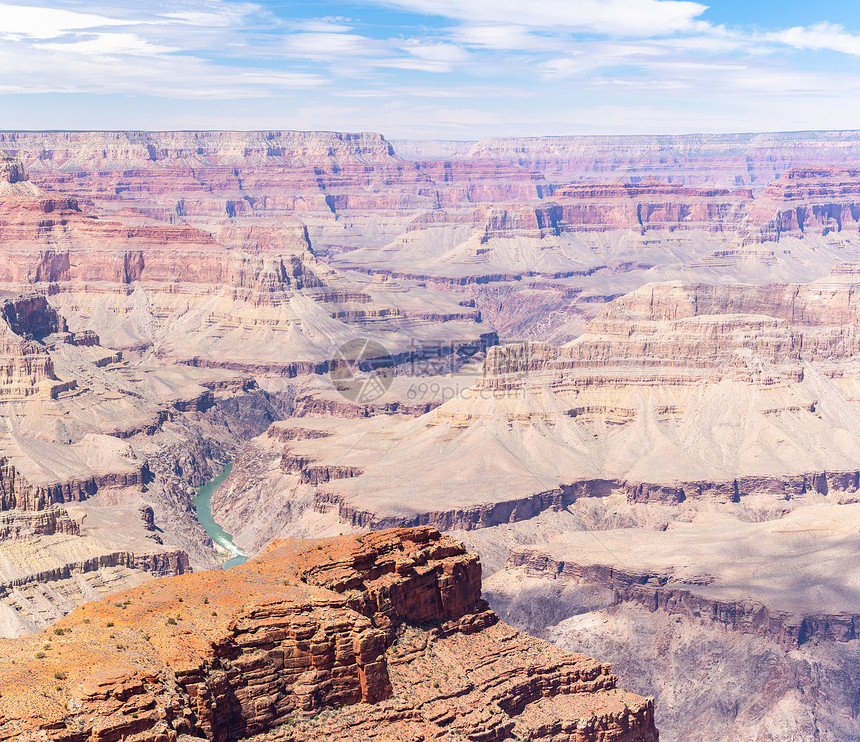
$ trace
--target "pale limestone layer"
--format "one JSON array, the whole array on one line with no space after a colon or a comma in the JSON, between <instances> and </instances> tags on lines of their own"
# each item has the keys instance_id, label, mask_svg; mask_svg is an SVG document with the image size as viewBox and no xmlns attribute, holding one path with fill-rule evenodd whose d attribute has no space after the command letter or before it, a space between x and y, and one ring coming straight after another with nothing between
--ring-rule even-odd
<instances>
[{"instance_id":1,"label":"pale limestone layer","mask_svg":"<svg viewBox=\"0 0 860 742\"><path fill-rule=\"evenodd\" d=\"M215 498L216 514L248 548L260 548L252 524L266 520L265 532L341 522L346 527L423 523L463 530L525 520L543 511L563 509L583 498L615 495L630 504L651 502L678 505L688 500L729 506L751 496L777 499L855 492L860 466L857 347L852 321L858 310L849 271L845 268L831 279L803 286L691 286L678 283L647 286L608 306L581 337L561 349L546 344L508 345L490 349L478 381L457 389L452 400L418 416L385 400L345 421L348 406L317 397L302 408L302 417L279 425L251 443L245 455L257 463L253 474L244 475L240 458L228 487ZM267 517L275 488L276 517Z\"/></svg>"}]
</instances>

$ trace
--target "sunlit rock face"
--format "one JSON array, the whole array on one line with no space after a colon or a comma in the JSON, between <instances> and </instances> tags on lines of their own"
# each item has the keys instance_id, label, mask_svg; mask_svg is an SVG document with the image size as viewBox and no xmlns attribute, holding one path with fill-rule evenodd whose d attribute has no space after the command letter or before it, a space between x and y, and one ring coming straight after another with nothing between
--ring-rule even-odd
<instances>
[{"instance_id":1,"label":"sunlit rock face","mask_svg":"<svg viewBox=\"0 0 860 742\"><path fill-rule=\"evenodd\" d=\"M568 654L501 624L480 598L480 566L477 556L431 528L420 528L317 541L280 541L243 567L161 580L82 607L57 624L55 631L6 642L0 739L108 739L131 735L144 742L190 738L270 740L361 739L371 733L378 739L559 739L608 742L657 742L652 701L620 690L609 666L578 654Z\"/></svg>"}]
</instances>

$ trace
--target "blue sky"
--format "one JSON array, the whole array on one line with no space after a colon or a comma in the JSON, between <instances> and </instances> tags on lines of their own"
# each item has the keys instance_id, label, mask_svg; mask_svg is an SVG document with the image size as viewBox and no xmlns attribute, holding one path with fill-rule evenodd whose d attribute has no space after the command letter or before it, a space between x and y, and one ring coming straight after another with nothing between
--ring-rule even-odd
<instances>
[{"instance_id":1,"label":"blue sky","mask_svg":"<svg viewBox=\"0 0 860 742\"><path fill-rule=\"evenodd\" d=\"M189 0L128 3L115 0L0 0L0 128L125 129L272 128L380 131L390 138L468 139L500 135L529 136L588 133L666 133L860 128L860 5L843 0L828 3L718 0L711 4L673 0L363 0L356 2Z\"/></svg>"}]
</instances>

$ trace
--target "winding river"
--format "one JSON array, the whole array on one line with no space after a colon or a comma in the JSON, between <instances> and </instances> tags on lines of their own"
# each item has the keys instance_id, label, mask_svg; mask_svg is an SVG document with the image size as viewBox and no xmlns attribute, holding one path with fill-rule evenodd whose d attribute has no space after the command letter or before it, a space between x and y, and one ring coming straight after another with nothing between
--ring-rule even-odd
<instances>
[{"instance_id":1,"label":"winding river","mask_svg":"<svg viewBox=\"0 0 860 742\"><path fill-rule=\"evenodd\" d=\"M199 521L214 542L232 554L233 556L225 562L225 568L236 566L248 561L248 555L240 548L234 544L231 535L225 532L221 526L213 520L211 509L211 499L214 494L229 476L233 463L229 463L220 474L207 483L196 489L198 493L194 500Z\"/></svg>"}]
</instances>

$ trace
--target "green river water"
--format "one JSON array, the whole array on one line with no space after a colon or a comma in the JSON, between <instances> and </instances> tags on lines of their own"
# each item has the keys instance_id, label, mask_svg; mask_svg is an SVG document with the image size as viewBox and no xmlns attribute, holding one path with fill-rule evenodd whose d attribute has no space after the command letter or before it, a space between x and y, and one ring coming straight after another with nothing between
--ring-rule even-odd
<instances>
[{"instance_id":1,"label":"green river water","mask_svg":"<svg viewBox=\"0 0 860 742\"><path fill-rule=\"evenodd\" d=\"M248 556L244 551L234 544L231 535L226 533L220 525L213 520L211 509L211 499L214 494L229 476L233 463L229 463L219 475L207 483L197 488L198 494L194 499L199 521L214 542L229 551L233 556L224 564L225 568L236 566L247 561Z\"/></svg>"}]
</instances>

